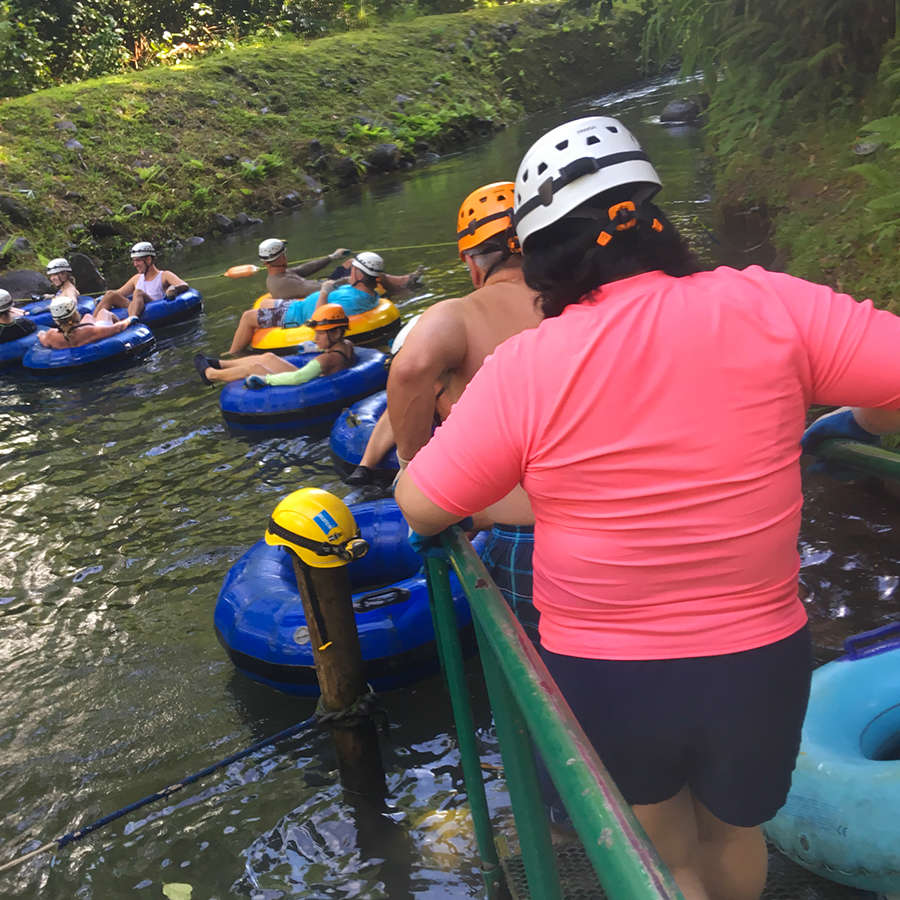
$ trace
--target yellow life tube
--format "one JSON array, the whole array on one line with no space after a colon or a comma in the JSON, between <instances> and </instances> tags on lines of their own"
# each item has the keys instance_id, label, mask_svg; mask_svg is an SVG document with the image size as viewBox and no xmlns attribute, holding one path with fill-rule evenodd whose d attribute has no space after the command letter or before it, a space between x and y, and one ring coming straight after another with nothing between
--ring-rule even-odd
<instances>
[{"instance_id":1,"label":"yellow life tube","mask_svg":"<svg viewBox=\"0 0 900 900\"><path fill-rule=\"evenodd\" d=\"M349 316L348 337L355 338L357 343L364 343L368 340L379 340L399 324L400 313L393 302L384 297L380 297L377 306L360 314ZM305 326L255 329L250 345L255 349L265 351L289 350L306 341L314 340L315 334L312 328ZM258 308L262 301L272 296L266 292L255 301L254 308Z\"/></svg>"}]
</instances>

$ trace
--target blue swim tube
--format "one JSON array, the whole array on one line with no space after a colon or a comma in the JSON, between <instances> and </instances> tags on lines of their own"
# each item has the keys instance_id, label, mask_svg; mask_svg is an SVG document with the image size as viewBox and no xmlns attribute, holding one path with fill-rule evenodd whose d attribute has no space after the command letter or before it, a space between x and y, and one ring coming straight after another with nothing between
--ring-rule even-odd
<instances>
[{"instance_id":1,"label":"blue swim tube","mask_svg":"<svg viewBox=\"0 0 900 900\"><path fill-rule=\"evenodd\" d=\"M343 408L385 387L387 374L384 354L374 349L356 347L356 363L351 367L335 374L316 378L304 384L295 386L270 386L257 390L247 389L240 380L225 385L220 395L220 407L224 418L232 432L253 435L288 433L331 423ZM311 352L285 358L300 368L319 354Z\"/></svg>"},{"instance_id":2,"label":"blue swim tube","mask_svg":"<svg viewBox=\"0 0 900 900\"><path fill-rule=\"evenodd\" d=\"M190 288L170 299L164 298L146 303L145 308L140 318L142 323L152 328L159 328L182 323L198 316L203 310L202 296L196 289ZM127 310L123 309L120 318L127 314Z\"/></svg>"},{"instance_id":3,"label":"blue swim tube","mask_svg":"<svg viewBox=\"0 0 900 900\"><path fill-rule=\"evenodd\" d=\"M154 336L146 325L138 324L129 327L123 331L97 341L77 347L62 349L50 349L35 341L24 355L22 362L24 368L34 374L47 375L64 375L103 371L128 366L146 357L155 349L156 343Z\"/></svg>"},{"instance_id":4,"label":"blue swim tube","mask_svg":"<svg viewBox=\"0 0 900 900\"><path fill-rule=\"evenodd\" d=\"M766 835L781 852L800 865L832 881L878 893L900 895L900 830L897 825L900 808L900 639L900 622L847 639L844 656L817 669L813 674L810 701L803 728L800 752L787 803L764 828Z\"/></svg>"},{"instance_id":5,"label":"blue swim tube","mask_svg":"<svg viewBox=\"0 0 900 900\"><path fill-rule=\"evenodd\" d=\"M31 332L13 340L0 343L0 370L5 370L11 368L20 364L25 354L32 345L37 340L38 330Z\"/></svg>"},{"instance_id":6,"label":"blue swim tube","mask_svg":"<svg viewBox=\"0 0 900 900\"><path fill-rule=\"evenodd\" d=\"M437 671L438 661L427 591L421 557L407 545L408 525L392 498L353 505L350 509L370 549L363 558L348 564L354 609L367 678L376 691L403 687ZM289 551L281 546L270 546L260 539L231 567L220 591L214 613L214 623L217 636L236 667L251 678L288 693L312 696L319 694L309 636ZM466 648L472 650L470 610L455 576L451 576L451 588L459 624L467 633Z\"/></svg>"},{"instance_id":7,"label":"blue swim tube","mask_svg":"<svg viewBox=\"0 0 900 900\"><path fill-rule=\"evenodd\" d=\"M387 392L383 390L359 401L341 412L333 426L330 437L330 448L340 468L351 470L359 465L373 429L375 425L387 408ZM381 461L376 468L383 471L386 477L391 478L399 469L395 446Z\"/></svg>"}]
</instances>

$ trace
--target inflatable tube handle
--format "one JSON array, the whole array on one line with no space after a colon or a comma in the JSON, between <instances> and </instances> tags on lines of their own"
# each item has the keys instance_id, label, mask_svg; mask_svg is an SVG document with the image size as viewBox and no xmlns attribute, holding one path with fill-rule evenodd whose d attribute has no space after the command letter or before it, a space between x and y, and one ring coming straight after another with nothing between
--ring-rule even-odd
<instances>
[{"instance_id":1,"label":"inflatable tube handle","mask_svg":"<svg viewBox=\"0 0 900 900\"><path fill-rule=\"evenodd\" d=\"M892 622L880 627L848 637L844 642L845 657L850 660L855 660L900 648L900 637L890 640L890 636L900 636L900 622Z\"/></svg>"}]
</instances>

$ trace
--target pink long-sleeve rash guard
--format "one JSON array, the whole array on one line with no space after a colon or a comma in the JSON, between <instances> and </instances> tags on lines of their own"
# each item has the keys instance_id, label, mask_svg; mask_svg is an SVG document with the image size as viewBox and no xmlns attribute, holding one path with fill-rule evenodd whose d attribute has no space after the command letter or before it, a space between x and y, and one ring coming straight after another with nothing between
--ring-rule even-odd
<instances>
[{"instance_id":1,"label":"pink long-sleeve rash guard","mask_svg":"<svg viewBox=\"0 0 900 900\"><path fill-rule=\"evenodd\" d=\"M447 420L409 466L409 476L431 501L460 516L485 508L522 482L535 512L534 600L541 613L541 642L553 652L589 658L624 659L675 658L729 653L762 646L792 634L807 619L797 589L799 559L796 547L802 506L798 447L808 407L813 403L900 408L900 318L823 286L753 267L740 271L724 267L682 278L651 272L606 285L558 316L503 343L486 361Z\"/></svg>"}]
</instances>

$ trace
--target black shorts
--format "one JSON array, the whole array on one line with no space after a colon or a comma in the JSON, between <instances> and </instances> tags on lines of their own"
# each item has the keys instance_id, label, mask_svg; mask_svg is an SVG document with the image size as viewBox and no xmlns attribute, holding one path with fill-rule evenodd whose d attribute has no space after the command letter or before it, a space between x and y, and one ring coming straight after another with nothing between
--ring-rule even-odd
<instances>
[{"instance_id":1,"label":"black shorts","mask_svg":"<svg viewBox=\"0 0 900 900\"><path fill-rule=\"evenodd\" d=\"M807 626L787 638L758 649L718 656L642 661L593 660L559 655L540 647L540 654L619 789L630 804L654 804L669 799L685 786L717 817L730 825L750 827L770 820L786 800L799 747L802 726L809 695L812 666L811 643Z\"/></svg>"}]
</instances>

